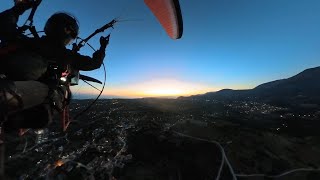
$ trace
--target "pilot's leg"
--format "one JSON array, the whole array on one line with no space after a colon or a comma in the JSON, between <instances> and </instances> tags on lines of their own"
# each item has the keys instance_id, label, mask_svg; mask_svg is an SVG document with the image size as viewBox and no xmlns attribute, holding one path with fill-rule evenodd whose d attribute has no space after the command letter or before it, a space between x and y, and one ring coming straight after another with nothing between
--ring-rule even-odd
<instances>
[{"instance_id":1,"label":"pilot's leg","mask_svg":"<svg viewBox=\"0 0 320 180\"><path fill-rule=\"evenodd\" d=\"M6 118L3 116L6 116L29 108L34 107L41 104L45 101L48 96L49 89L48 86L40 82L36 81L15 81L15 82L7 80L0 80L0 121Z\"/></svg>"},{"instance_id":2,"label":"pilot's leg","mask_svg":"<svg viewBox=\"0 0 320 180\"><path fill-rule=\"evenodd\" d=\"M36 81L15 81L15 83L17 90L17 94L19 94L21 98L23 105L23 109L28 109L30 108L38 105L44 103L44 102L48 96L49 89L47 85L43 83Z\"/></svg>"}]
</instances>

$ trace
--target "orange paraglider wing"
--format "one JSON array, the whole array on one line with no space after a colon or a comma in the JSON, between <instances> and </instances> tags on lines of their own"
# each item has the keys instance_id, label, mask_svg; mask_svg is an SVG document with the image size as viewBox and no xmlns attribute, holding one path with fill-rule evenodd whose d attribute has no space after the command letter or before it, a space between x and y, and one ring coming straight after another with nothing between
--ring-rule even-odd
<instances>
[{"instance_id":1,"label":"orange paraglider wing","mask_svg":"<svg viewBox=\"0 0 320 180\"><path fill-rule=\"evenodd\" d=\"M169 36L173 39L178 39L182 37L183 31L183 23L179 0L144 0L145 4L149 7L152 12L156 17Z\"/></svg>"}]
</instances>

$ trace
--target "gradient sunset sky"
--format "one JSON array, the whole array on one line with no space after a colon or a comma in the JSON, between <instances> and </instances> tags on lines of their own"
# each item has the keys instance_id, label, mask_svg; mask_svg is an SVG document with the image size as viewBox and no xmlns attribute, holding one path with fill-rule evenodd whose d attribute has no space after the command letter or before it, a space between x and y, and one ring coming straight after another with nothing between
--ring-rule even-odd
<instances>
[{"instance_id":1,"label":"gradient sunset sky","mask_svg":"<svg viewBox=\"0 0 320 180\"><path fill-rule=\"evenodd\" d=\"M107 84L103 97L118 97L127 98L165 96L175 96L196 94L228 88L237 89L243 89L252 88L262 83L278 79L287 78L296 74L307 68L319 66L320 62L320 0L180 0L180 4L184 22L184 35L179 41L170 39L142 0L43 0L43 4L39 8L34 20L38 30L42 30L46 20L54 13L58 11L68 12L76 16L80 23L80 37L86 37L96 29L118 16L125 21L117 24L112 32L105 62L107 69ZM82 83L72 89L76 97L92 97L100 92ZM0 12L13 6L13 0L1 0ZM84 73L85 74L103 80L103 69ZM87 46L80 53L90 56L93 52ZM98 36L89 42L95 47L99 47ZM20 19L20 23L24 22L25 17Z\"/></svg>"}]
</instances>

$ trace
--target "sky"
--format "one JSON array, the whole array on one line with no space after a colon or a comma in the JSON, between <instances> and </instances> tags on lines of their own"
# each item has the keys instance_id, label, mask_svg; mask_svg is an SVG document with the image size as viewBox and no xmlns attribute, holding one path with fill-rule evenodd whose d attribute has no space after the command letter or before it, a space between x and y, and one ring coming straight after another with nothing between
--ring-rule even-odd
<instances>
[{"instance_id":1,"label":"sky","mask_svg":"<svg viewBox=\"0 0 320 180\"><path fill-rule=\"evenodd\" d=\"M35 16L34 22L38 30L42 30L47 19L54 13L60 11L68 12L74 15L80 23L80 37L86 37L94 31L114 18L118 18L124 21L118 23L113 30L107 31L101 35L107 35L111 32L110 42L106 52L106 57L104 61L107 71L106 87L102 97L109 98L169 97L185 96L195 94L200 94L227 88L234 89L249 89L266 82L290 77L308 68L319 66L320 62L320 0L212 0L194 1L180 0L184 29L183 37L177 41L169 38L157 20L142 0L54 0L44 0ZM100 92L81 82L79 85L72 88L75 98L93 98ZM89 72L80 73L91 76L103 81L103 68ZM1 0L0 11L10 8L14 2L10 0ZM99 49L98 36L89 41L92 46ZM80 53L91 56L93 52L90 48L86 47ZM23 24L25 17L21 17L19 24ZM102 85L96 85L99 89Z\"/></svg>"}]
</instances>

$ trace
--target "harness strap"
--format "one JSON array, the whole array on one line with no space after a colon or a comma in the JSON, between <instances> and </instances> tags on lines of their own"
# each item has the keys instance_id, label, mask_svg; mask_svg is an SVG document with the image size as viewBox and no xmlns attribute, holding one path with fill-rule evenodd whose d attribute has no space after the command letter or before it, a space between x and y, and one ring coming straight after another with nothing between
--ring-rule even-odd
<instances>
[{"instance_id":1,"label":"harness strap","mask_svg":"<svg viewBox=\"0 0 320 180\"><path fill-rule=\"evenodd\" d=\"M2 129L0 132L0 138L2 133L3 136L3 124L8 120L8 116L10 110L11 111L19 110L23 108L23 101L20 95L17 94L17 90L15 86L13 81L6 80L5 77L6 76L0 76L3 78L0 78L0 126ZM13 107L10 107L10 101L12 101L12 100L17 101L17 104L14 104L15 107L12 110ZM12 96L12 98L10 99L7 98L8 94Z\"/></svg>"},{"instance_id":2,"label":"harness strap","mask_svg":"<svg viewBox=\"0 0 320 180\"><path fill-rule=\"evenodd\" d=\"M2 143L0 145L0 179L5 179L5 176L4 178L5 174L5 145L6 144Z\"/></svg>"},{"instance_id":3,"label":"harness strap","mask_svg":"<svg viewBox=\"0 0 320 180\"><path fill-rule=\"evenodd\" d=\"M66 105L62 113L61 114L61 118L63 131L66 131L71 121L70 120L69 111L69 107L70 106Z\"/></svg>"},{"instance_id":4,"label":"harness strap","mask_svg":"<svg viewBox=\"0 0 320 180\"><path fill-rule=\"evenodd\" d=\"M4 89L0 89L0 179L4 179L5 174L5 150L4 135L3 124L6 120L7 121L8 116L7 115L7 106L4 104L8 101L6 101L6 97L5 93L6 93ZM1 82L1 77L0 80Z\"/></svg>"}]
</instances>

